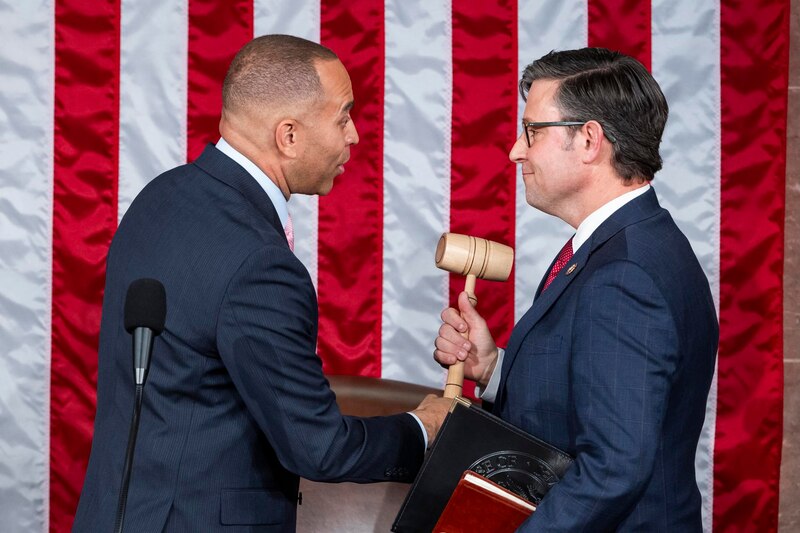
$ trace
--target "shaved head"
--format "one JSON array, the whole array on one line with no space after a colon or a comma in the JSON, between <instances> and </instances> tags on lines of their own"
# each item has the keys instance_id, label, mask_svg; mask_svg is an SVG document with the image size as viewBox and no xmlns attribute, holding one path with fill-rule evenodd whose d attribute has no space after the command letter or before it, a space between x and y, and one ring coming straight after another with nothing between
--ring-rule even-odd
<instances>
[{"instance_id":1,"label":"shaved head","mask_svg":"<svg viewBox=\"0 0 800 533\"><path fill-rule=\"evenodd\" d=\"M250 109L279 109L301 102L312 102L321 98L323 91L316 67L316 62L338 60L337 56L329 49L316 43L297 37L286 35L265 35L252 40L237 53L231 64L223 84L223 114L237 114Z\"/></svg>"},{"instance_id":2,"label":"shaved head","mask_svg":"<svg viewBox=\"0 0 800 533\"><path fill-rule=\"evenodd\" d=\"M223 105L219 128L220 134L230 146L253 163L276 184L287 199L294 193L309 194L325 194L332 188L334 179L343 172L350 155L350 146L358 142L358 135L350 116L354 101L351 81L344 66L330 49L305 39L286 35L265 35L250 41L235 55L223 84Z\"/></svg>"}]
</instances>

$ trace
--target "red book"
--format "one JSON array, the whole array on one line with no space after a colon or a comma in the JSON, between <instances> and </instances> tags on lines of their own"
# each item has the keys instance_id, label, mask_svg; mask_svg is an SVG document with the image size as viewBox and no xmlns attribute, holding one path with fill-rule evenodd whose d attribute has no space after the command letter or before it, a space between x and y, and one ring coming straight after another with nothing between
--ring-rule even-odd
<instances>
[{"instance_id":1,"label":"red book","mask_svg":"<svg viewBox=\"0 0 800 533\"><path fill-rule=\"evenodd\" d=\"M470 533L479 531L483 533L513 533L530 515L536 509L535 505L475 472L465 471L434 528L432 533Z\"/></svg>"}]
</instances>

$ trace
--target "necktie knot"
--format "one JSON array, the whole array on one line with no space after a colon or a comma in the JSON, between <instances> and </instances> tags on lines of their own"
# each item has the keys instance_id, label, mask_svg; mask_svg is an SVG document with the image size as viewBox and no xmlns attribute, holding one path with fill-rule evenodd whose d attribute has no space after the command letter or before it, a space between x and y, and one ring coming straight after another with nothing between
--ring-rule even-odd
<instances>
[{"instance_id":1,"label":"necktie knot","mask_svg":"<svg viewBox=\"0 0 800 533\"><path fill-rule=\"evenodd\" d=\"M559 253L546 279L542 291L544 291L556 277L558 274L573 256L572 242L572 238L570 238Z\"/></svg>"},{"instance_id":2,"label":"necktie knot","mask_svg":"<svg viewBox=\"0 0 800 533\"><path fill-rule=\"evenodd\" d=\"M284 228L284 232L289 246L290 250L294 251L294 238L293 225L291 216L288 216L286 224Z\"/></svg>"}]
</instances>

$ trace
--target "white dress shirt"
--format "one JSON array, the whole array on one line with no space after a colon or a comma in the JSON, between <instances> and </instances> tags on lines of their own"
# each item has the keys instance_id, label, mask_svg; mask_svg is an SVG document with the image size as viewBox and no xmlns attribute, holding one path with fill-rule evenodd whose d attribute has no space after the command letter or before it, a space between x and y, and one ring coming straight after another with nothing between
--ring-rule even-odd
<instances>
[{"instance_id":1,"label":"white dress shirt","mask_svg":"<svg viewBox=\"0 0 800 533\"><path fill-rule=\"evenodd\" d=\"M241 166L255 179L268 195L280 219L282 225L285 229L288 218L288 203L281 190L260 168L230 145L226 142L223 137L216 144L216 148L229 157Z\"/></svg>"}]
</instances>

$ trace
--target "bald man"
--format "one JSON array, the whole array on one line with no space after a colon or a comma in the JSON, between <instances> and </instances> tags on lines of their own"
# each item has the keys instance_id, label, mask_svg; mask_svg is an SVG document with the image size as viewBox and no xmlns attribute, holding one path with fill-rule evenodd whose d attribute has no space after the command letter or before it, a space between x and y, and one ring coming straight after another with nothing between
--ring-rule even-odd
<instances>
[{"instance_id":1,"label":"bald man","mask_svg":"<svg viewBox=\"0 0 800 533\"><path fill-rule=\"evenodd\" d=\"M219 143L208 146L196 161L164 173L144 188L125 215L110 247L100 338L97 411L91 456L73 531L113 531L134 396L129 335L123 327L124 298L130 282L143 277L159 279L166 288L168 311L164 333L156 339L145 394L124 521L125 531L211 532L216 531L295 531L298 476L314 480L367 482L412 480L451 402L430 396L411 414L369 418L342 417L315 351L317 340L317 301L309 274L292 252L287 203L292 194L327 194L344 169L359 135L349 113L355 102L348 73L333 51L314 43L291 36L271 35L252 40L235 56L224 83Z\"/></svg>"}]
</instances>

